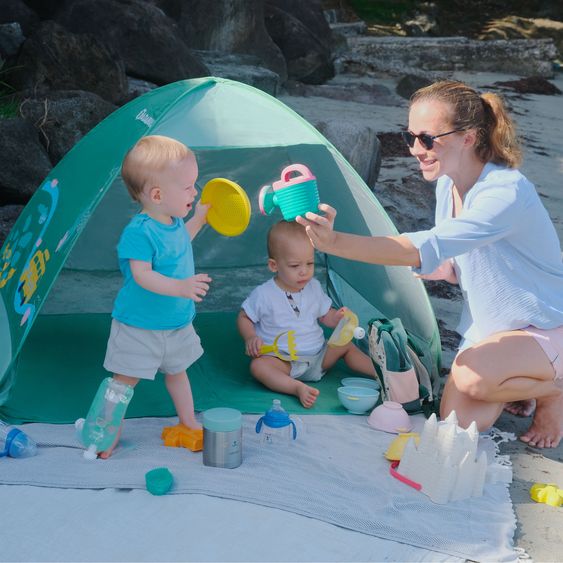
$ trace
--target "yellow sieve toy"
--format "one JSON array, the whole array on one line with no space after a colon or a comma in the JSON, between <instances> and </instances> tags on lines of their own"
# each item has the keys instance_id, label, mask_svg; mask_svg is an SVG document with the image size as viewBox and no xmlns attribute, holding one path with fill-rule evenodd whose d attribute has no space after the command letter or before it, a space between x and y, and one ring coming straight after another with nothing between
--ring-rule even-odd
<instances>
[{"instance_id":1,"label":"yellow sieve toy","mask_svg":"<svg viewBox=\"0 0 563 563\"><path fill-rule=\"evenodd\" d=\"M239 185L232 181L224 178L214 178L206 183L201 193L200 201L204 204L211 204L207 217L207 221L210 226L221 235L233 237L242 234L248 226L250 220L251 210L251 205L247 194Z\"/></svg>"},{"instance_id":2,"label":"yellow sieve toy","mask_svg":"<svg viewBox=\"0 0 563 563\"><path fill-rule=\"evenodd\" d=\"M559 507L563 506L563 489L559 489L556 484L534 483L530 490L530 498L536 502L543 503L555 507Z\"/></svg>"},{"instance_id":3,"label":"yellow sieve toy","mask_svg":"<svg viewBox=\"0 0 563 563\"><path fill-rule=\"evenodd\" d=\"M281 333L276 336L273 343L270 345L262 345L260 349L260 354L264 354L273 353L275 356L284 361L294 361L298 359L296 347L295 334L294 329ZM278 341L283 335L287 335L287 349L289 356L280 352Z\"/></svg>"}]
</instances>

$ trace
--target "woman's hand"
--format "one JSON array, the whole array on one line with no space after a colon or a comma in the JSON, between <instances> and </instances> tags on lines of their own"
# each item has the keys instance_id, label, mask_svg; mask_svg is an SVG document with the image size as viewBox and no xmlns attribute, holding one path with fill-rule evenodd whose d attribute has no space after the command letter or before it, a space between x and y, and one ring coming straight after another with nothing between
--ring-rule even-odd
<instances>
[{"instance_id":1,"label":"woman's hand","mask_svg":"<svg viewBox=\"0 0 563 563\"><path fill-rule=\"evenodd\" d=\"M310 212L306 213L305 218L300 216L296 217L296 222L304 226L313 246L318 250L324 252L329 252L336 240L336 234L333 229L334 227L334 222L337 212L334 208L326 204L321 203L318 207L325 214L323 216Z\"/></svg>"}]
</instances>

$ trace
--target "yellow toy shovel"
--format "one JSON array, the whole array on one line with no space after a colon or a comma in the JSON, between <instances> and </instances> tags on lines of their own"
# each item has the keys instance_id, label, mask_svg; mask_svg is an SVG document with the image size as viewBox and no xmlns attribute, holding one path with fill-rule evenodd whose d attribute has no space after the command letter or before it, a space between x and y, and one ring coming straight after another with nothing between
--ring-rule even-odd
<instances>
[{"instance_id":1,"label":"yellow toy shovel","mask_svg":"<svg viewBox=\"0 0 563 563\"><path fill-rule=\"evenodd\" d=\"M264 355L272 352L275 356L284 361L294 361L298 359L296 351L295 330L290 330L281 333L276 336L273 343L270 345L262 345L260 349L260 354ZM287 334L287 348L289 356L284 354L280 351L278 342L281 337Z\"/></svg>"}]
</instances>

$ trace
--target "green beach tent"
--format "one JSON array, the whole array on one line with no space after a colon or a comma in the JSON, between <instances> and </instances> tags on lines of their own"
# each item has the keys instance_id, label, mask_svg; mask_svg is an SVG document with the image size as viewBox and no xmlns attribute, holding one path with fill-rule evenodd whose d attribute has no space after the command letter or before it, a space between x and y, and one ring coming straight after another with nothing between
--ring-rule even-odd
<instances>
[{"instance_id":1,"label":"green beach tent","mask_svg":"<svg viewBox=\"0 0 563 563\"><path fill-rule=\"evenodd\" d=\"M231 406L247 412L262 412L267 408L273 394L252 380L234 320L243 300L253 287L267 278L266 230L282 215L261 216L258 206L259 188L278 178L283 167L293 163L306 164L317 178L321 200L338 208L336 229L364 235L394 234L396 230L378 201L350 165L318 131L280 101L250 86L216 77L179 81L149 92L115 111L80 141L49 174L21 214L0 251L0 417L14 421L69 422L84 415L102 378L108 375L102 368L113 300L122 282L115 251L119 235L137 208L128 195L119 174L123 156L138 139L149 134L167 135L183 142L195 152L199 166L198 188L214 177L227 177L246 189L253 207L249 228L240 237L223 237L207 226L194 241L196 271L209 273L213 279L211 291L198 309L195 325L207 353L188 370L198 411L214 406ZM317 273L336 305L344 304L356 312L365 327L371 317L400 317L423 353L426 362L436 374L441 356L437 324L422 283L406 268L375 266L319 255ZM140 382L127 416L167 416L175 413L160 378L156 382ZM345 412L336 399L339 367L320 382L321 395L313 413ZM283 401L288 410L301 411L298 401L288 397Z\"/></svg>"}]
</instances>

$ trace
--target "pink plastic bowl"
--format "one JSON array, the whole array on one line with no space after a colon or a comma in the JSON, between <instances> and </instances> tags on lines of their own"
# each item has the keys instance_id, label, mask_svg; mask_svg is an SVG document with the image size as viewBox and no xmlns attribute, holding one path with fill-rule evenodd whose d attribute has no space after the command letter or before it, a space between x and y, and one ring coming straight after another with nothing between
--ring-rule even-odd
<instances>
[{"instance_id":1,"label":"pink plastic bowl","mask_svg":"<svg viewBox=\"0 0 563 563\"><path fill-rule=\"evenodd\" d=\"M392 433L408 432L412 429L412 425L408 415L402 406L398 403L390 401L385 401L374 409L368 418L367 423L374 429Z\"/></svg>"}]
</instances>

